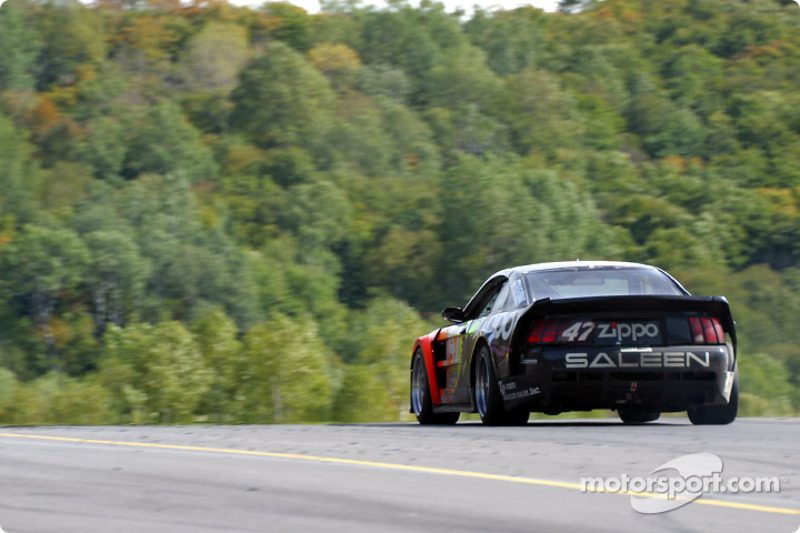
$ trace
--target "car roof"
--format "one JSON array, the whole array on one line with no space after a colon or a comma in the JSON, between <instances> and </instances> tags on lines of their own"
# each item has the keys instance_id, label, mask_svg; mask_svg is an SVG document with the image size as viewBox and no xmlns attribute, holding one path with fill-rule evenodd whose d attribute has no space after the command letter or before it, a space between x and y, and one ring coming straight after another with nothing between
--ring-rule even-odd
<instances>
[{"instance_id":1,"label":"car roof","mask_svg":"<svg viewBox=\"0 0 800 533\"><path fill-rule=\"evenodd\" d=\"M649 265L638 263L614 261L585 261L578 260L574 261L538 263L513 267L496 272L492 277L501 276L507 277L516 272L524 274L531 272L540 271L568 269L583 269L606 268L640 268L656 270L661 270L656 267Z\"/></svg>"},{"instance_id":2,"label":"car roof","mask_svg":"<svg viewBox=\"0 0 800 533\"><path fill-rule=\"evenodd\" d=\"M613 261L587 261L575 260L577 261L555 262L540 263L524 265L513 267L496 272L485 281L473 295L464 307L465 310L474 305L478 297L486 287L495 283L501 278L507 279L514 273L526 274L530 272L575 269L584 269L588 270L598 268L628 268L645 269L663 273L668 277L683 291L687 294L689 294L683 286L669 274L655 266L638 263Z\"/></svg>"}]
</instances>

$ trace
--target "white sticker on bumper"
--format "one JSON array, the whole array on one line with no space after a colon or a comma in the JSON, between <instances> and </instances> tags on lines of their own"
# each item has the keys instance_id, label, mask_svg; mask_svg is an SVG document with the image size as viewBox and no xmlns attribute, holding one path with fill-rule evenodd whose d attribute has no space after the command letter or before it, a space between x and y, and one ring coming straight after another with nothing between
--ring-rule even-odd
<instances>
[{"instance_id":1,"label":"white sticker on bumper","mask_svg":"<svg viewBox=\"0 0 800 533\"><path fill-rule=\"evenodd\" d=\"M732 387L734 382L735 372L727 371L726 373L724 386L723 391L723 395L726 401L730 401L730 396L732 391Z\"/></svg>"}]
</instances>

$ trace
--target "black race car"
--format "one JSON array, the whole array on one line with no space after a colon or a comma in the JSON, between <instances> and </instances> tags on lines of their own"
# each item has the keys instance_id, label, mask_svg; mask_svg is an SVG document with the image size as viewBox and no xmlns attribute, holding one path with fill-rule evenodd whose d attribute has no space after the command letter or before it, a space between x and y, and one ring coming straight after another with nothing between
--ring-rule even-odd
<instances>
[{"instance_id":1,"label":"black race car","mask_svg":"<svg viewBox=\"0 0 800 533\"><path fill-rule=\"evenodd\" d=\"M525 424L531 411L553 414L574 410L615 409L625 423L642 423L656 420L662 412L687 411L693 424L728 424L736 418L738 402L735 324L725 297L693 297L671 275L655 267L635 263L579 261L522 266L501 271L490 277L463 308L449 307L441 315L453 324L416 339L411 364L411 410L421 424L454 424L462 412L478 412L483 423L493 425Z\"/></svg>"}]
</instances>

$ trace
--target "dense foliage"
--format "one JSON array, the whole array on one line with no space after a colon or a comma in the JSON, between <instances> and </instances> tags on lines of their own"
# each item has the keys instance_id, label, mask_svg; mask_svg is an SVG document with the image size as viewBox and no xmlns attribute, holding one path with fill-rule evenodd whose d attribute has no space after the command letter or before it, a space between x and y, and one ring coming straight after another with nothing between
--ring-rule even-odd
<instances>
[{"instance_id":1,"label":"dense foliage","mask_svg":"<svg viewBox=\"0 0 800 533\"><path fill-rule=\"evenodd\" d=\"M210 421L253 422L398 419L406 409L410 342L438 321L435 310L462 302L485 276L508 265L578 258L641 260L672 270L694 293L728 295L741 329L742 396L745 414L791 414L800 411L800 70L800 11L792 2L708 0L578 2L583 9L548 14L533 8L476 13L467 20L427 1L419 8L396 2L384 11L331 2L316 16L279 2L254 11L211 0L185 6L174 0L101 0L92 8L67 0L9 0L0 10L0 420L9 423L68 423Z\"/></svg>"}]
</instances>

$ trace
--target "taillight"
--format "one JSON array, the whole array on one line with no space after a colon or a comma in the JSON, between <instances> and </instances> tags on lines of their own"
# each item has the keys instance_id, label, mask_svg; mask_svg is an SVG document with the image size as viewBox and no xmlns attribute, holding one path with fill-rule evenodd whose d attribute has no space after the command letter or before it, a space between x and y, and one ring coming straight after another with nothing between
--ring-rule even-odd
<instances>
[{"instance_id":1,"label":"taillight","mask_svg":"<svg viewBox=\"0 0 800 533\"><path fill-rule=\"evenodd\" d=\"M541 342L542 335L544 328L544 321L539 320L535 322L531 331L528 338L528 342L532 344L537 344Z\"/></svg>"},{"instance_id":2,"label":"taillight","mask_svg":"<svg viewBox=\"0 0 800 533\"><path fill-rule=\"evenodd\" d=\"M725 344L725 333L718 318L712 317L690 317L689 320L694 344Z\"/></svg>"},{"instance_id":3,"label":"taillight","mask_svg":"<svg viewBox=\"0 0 800 533\"><path fill-rule=\"evenodd\" d=\"M544 320L537 320L533 325L528 337L528 342L532 344L551 344L557 342L562 332L563 327L560 321L543 319Z\"/></svg>"},{"instance_id":4,"label":"taillight","mask_svg":"<svg viewBox=\"0 0 800 533\"><path fill-rule=\"evenodd\" d=\"M717 333L718 343L722 344L726 343L725 333L719 320L715 318L711 318L716 335Z\"/></svg>"},{"instance_id":5,"label":"taillight","mask_svg":"<svg viewBox=\"0 0 800 533\"><path fill-rule=\"evenodd\" d=\"M558 338L560 333L559 328L558 322L554 321L547 321L544 328L544 332L542 336L542 343L554 343Z\"/></svg>"},{"instance_id":6,"label":"taillight","mask_svg":"<svg viewBox=\"0 0 800 533\"><path fill-rule=\"evenodd\" d=\"M694 343L699 344L703 344L705 340L702 326L701 321L699 317L690 317L689 321L692 333L692 338Z\"/></svg>"},{"instance_id":7,"label":"taillight","mask_svg":"<svg viewBox=\"0 0 800 533\"><path fill-rule=\"evenodd\" d=\"M717 337L715 328L711 318L705 317L701 319L703 327L704 333L705 338L707 342L716 344L720 341Z\"/></svg>"}]
</instances>

